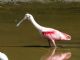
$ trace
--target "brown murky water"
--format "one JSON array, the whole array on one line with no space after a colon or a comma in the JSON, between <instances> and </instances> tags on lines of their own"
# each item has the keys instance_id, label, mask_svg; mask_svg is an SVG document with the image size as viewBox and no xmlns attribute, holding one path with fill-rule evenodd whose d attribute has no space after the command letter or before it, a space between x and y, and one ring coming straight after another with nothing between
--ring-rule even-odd
<instances>
[{"instance_id":1,"label":"brown murky water","mask_svg":"<svg viewBox=\"0 0 80 60\"><path fill-rule=\"evenodd\" d=\"M43 56L49 52L53 50L54 50L54 48L40 47L36 47L39 46L48 46L48 43L46 39L41 38L41 37L38 32L29 21L27 21L23 22L19 28L16 27L16 25L18 22L19 21L23 18L25 13L30 13L34 16L36 21L41 25L45 26L52 27L61 31L68 33L72 36L72 40L70 41L66 41L68 42L62 41L56 42L58 46L64 47L66 48L61 48L55 49L59 52L65 53L63 52L65 51L69 51L71 54L70 60L79 60L80 58L79 59L80 54L78 53L80 49L75 47L80 47L80 35L79 37L80 31L80 27L79 29L80 23L80 11L79 13L80 7L80 3L59 3L61 2L53 3L55 2L51 3L44 4L36 2L37 3L33 2L35 3L21 3L16 5L10 4L1 4L0 7L0 51L4 52L9 58L9 60L24 60L22 59L29 60L38 60L43 59L42 56ZM26 46L27 46L27 47L23 47ZM28 46L33 46L31 47Z\"/></svg>"},{"instance_id":2,"label":"brown murky water","mask_svg":"<svg viewBox=\"0 0 80 60\"><path fill-rule=\"evenodd\" d=\"M59 59L63 57L66 59L67 57L68 59L66 60L76 60L74 59L79 60L80 58L79 57L80 55L76 52L79 52L80 49L78 48L57 48L54 53L54 48L46 48L40 47L42 48L38 47L0 47L0 51L4 52L4 53L8 56L9 60L24 60L22 59L31 60L46 60L48 59L51 60L48 58L52 58ZM63 55L62 56L62 54L63 54ZM57 56L59 57L56 57Z\"/></svg>"}]
</instances>

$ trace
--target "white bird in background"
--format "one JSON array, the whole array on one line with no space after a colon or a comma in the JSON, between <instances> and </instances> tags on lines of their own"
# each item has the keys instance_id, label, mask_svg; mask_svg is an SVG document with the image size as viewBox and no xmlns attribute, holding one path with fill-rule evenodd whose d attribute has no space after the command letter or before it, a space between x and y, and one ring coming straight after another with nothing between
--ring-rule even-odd
<instances>
[{"instance_id":1,"label":"white bird in background","mask_svg":"<svg viewBox=\"0 0 80 60\"><path fill-rule=\"evenodd\" d=\"M0 52L0 60L8 60L8 58L4 53Z\"/></svg>"},{"instance_id":2,"label":"white bird in background","mask_svg":"<svg viewBox=\"0 0 80 60\"><path fill-rule=\"evenodd\" d=\"M27 13L27 15L26 13L24 17L16 26L18 27L23 21L27 19L27 20L31 21L31 22L39 31L42 35L44 37L48 39L50 39L48 40L53 42L51 43L53 43L55 47L57 47L55 41L58 40L71 40L71 36L65 33L64 33L52 28L44 27L40 25L36 22L31 14ZM50 41L49 44L50 46Z\"/></svg>"}]
</instances>

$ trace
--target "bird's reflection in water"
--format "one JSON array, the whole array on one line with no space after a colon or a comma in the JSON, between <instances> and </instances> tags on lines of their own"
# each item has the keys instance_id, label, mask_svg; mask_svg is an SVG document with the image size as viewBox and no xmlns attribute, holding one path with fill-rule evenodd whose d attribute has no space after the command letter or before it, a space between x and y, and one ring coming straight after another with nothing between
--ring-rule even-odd
<instances>
[{"instance_id":1,"label":"bird's reflection in water","mask_svg":"<svg viewBox=\"0 0 80 60\"><path fill-rule=\"evenodd\" d=\"M42 56L40 60L69 60L71 57L71 53L69 49L61 49L57 48L59 49L55 48L51 48L53 49L50 49L49 53L45 54L47 55Z\"/></svg>"}]
</instances>

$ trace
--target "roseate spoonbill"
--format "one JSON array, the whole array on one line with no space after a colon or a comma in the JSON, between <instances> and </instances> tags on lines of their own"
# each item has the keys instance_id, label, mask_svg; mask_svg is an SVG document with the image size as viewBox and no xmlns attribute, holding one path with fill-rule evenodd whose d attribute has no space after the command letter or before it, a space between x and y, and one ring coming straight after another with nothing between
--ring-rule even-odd
<instances>
[{"instance_id":1,"label":"roseate spoonbill","mask_svg":"<svg viewBox=\"0 0 80 60\"><path fill-rule=\"evenodd\" d=\"M8 58L4 53L0 52L0 60L8 60Z\"/></svg>"},{"instance_id":2,"label":"roseate spoonbill","mask_svg":"<svg viewBox=\"0 0 80 60\"><path fill-rule=\"evenodd\" d=\"M48 52L50 53L43 55L45 56L42 56L40 60L69 60L71 56L71 52L62 52L56 51L56 48L53 48L55 49L51 49L53 50Z\"/></svg>"},{"instance_id":3,"label":"roseate spoonbill","mask_svg":"<svg viewBox=\"0 0 80 60\"><path fill-rule=\"evenodd\" d=\"M40 25L36 22L31 14L27 13L27 15L26 13L24 17L16 26L18 27L23 21L27 19L27 20L31 21L31 22L39 31L42 35L44 37L50 40L51 40L55 47L56 47L55 39L56 40L71 40L71 36L65 33L64 33L52 28L44 27Z\"/></svg>"}]
</instances>

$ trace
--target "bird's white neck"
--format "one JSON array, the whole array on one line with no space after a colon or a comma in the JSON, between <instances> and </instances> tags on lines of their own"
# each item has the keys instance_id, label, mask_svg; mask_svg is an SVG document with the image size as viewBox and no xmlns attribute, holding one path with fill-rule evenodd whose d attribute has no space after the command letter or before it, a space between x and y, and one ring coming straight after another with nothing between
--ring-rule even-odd
<instances>
[{"instance_id":1,"label":"bird's white neck","mask_svg":"<svg viewBox=\"0 0 80 60\"><path fill-rule=\"evenodd\" d=\"M42 26L40 26L34 19L32 15L30 18L30 20L35 27L39 30L43 29L42 28Z\"/></svg>"}]
</instances>

